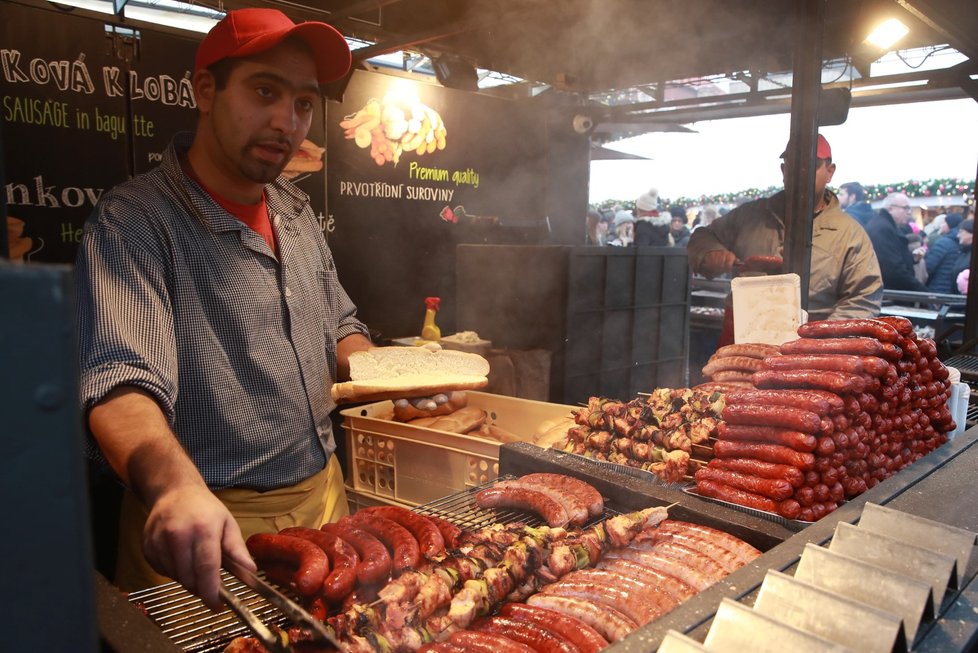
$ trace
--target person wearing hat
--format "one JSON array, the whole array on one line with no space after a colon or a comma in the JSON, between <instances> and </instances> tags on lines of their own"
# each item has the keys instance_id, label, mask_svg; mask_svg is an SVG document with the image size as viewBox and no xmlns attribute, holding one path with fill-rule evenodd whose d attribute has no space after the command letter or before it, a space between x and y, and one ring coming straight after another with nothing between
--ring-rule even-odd
<instances>
[{"instance_id":1,"label":"person wearing hat","mask_svg":"<svg viewBox=\"0 0 978 653\"><path fill-rule=\"evenodd\" d=\"M911 232L903 228L913 219L912 210L908 197L901 193L890 193L883 201L883 206L865 227L874 247L882 274L884 285L887 289L926 292L927 288L917 278L914 272L914 262L913 257L907 246L906 234ZM930 265L928 265L928 275L932 274Z\"/></svg>"},{"instance_id":2,"label":"person wearing hat","mask_svg":"<svg viewBox=\"0 0 978 653\"><path fill-rule=\"evenodd\" d=\"M928 273L927 290L936 293L955 293L956 278L962 269L970 264L973 221L961 221L961 214L953 213L946 216L945 224L948 229L947 233L939 238L928 250L924 258Z\"/></svg>"},{"instance_id":3,"label":"person wearing hat","mask_svg":"<svg viewBox=\"0 0 978 653\"><path fill-rule=\"evenodd\" d=\"M116 584L129 591L173 578L201 597L208 606L218 610L221 557L255 569L244 540L249 534L297 525L316 527L345 515L348 509L331 424L330 384L347 376L350 353L371 347L367 328L356 317L356 309L339 282L333 260L307 196L280 174L308 134L320 97L320 86L347 74L352 56L342 35L324 22L295 23L277 9L254 8L231 11L204 38L197 51L192 82L198 109L196 133L175 135L159 167L105 192L86 225L76 267L82 407L91 433L86 444L93 458L107 463L127 488L122 502Z\"/></svg>"},{"instance_id":4,"label":"person wearing hat","mask_svg":"<svg viewBox=\"0 0 978 653\"><path fill-rule=\"evenodd\" d=\"M635 220L631 212L626 210L620 210L616 212L613 223L615 235L612 240L608 242L608 246L623 247L631 246L634 239L634 232Z\"/></svg>"},{"instance_id":5,"label":"person wearing hat","mask_svg":"<svg viewBox=\"0 0 978 653\"><path fill-rule=\"evenodd\" d=\"M636 213L637 219L634 227L635 237L634 246L667 246L672 245L669 234L670 217L668 214L662 215L658 209L658 190L653 188L640 196L636 201Z\"/></svg>"},{"instance_id":6,"label":"person wearing hat","mask_svg":"<svg viewBox=\"0 0 978 653\"><path fill-rule=\"evenodd\" d=\"M878 316L882 297L882 286L878 262L866 232L853 218L842 211L837 198L827 187L836 169L827 140L819 134L814 169L814 206L808 311L811 320ZM687 249L692 272L711 278L730 273L754 256L782 256L784 239L785 191L781 191L770 197L745 203L692 234ZM732 319L727 318L727 327L721 337L721 345L732 341ZM782 160L782 172L786 181L791 172ZM787 150L780 157L785 158Z\"/></svg>"},{"instance_id":7,"label":"person wearing hat","mask_svg":"<svg viewBox=\"0 0 978 653\"><path fill-rule=\"evenodd\" d=\"M688 219L686 211L682 206L676 205L671 205L668 210L670 217L670 235L674 247L686 247L688 243L691 233L687 223Z\"/></svg>"}]
</instances>

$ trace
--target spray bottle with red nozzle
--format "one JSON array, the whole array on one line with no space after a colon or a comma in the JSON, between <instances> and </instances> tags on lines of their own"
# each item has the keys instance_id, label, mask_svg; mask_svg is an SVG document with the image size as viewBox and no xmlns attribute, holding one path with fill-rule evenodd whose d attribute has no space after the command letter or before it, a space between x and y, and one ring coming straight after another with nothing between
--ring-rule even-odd
<instances>
[{"instance_id":1,"label":"spray bottle with red nozzle","mask_svg":"<svg viewBox=\"0 0 978 653\"><path fill-rule=\"evenodd\" d=\"M441 333L439 328L435 322L435 318L440 305L440 297L428 297L425 299L426 309L423 326L420 335L423 340L434 341L439 341L441 337Z\"/></svg>"}]
</instances>

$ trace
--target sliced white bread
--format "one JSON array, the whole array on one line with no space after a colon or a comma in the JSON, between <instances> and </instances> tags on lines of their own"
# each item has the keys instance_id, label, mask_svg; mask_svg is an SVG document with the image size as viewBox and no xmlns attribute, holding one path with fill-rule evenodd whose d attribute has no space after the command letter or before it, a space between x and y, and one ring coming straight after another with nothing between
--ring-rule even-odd
<instances>
[{"instance_id":1,"label":"sliced white bread","mask_svg":"<svg viewBox=\"0 0 978 653\"><path fill-rule=\"evenodd\" d=\"M378 347L353 353L350 357L351 381L332 385L332 398L338 403L424 396L455 390L480 389L488 384L489 363L484 357L475 354L450 350L430 350L425 348L392 346L388 347Z\"/></svg>"}]
</instances>

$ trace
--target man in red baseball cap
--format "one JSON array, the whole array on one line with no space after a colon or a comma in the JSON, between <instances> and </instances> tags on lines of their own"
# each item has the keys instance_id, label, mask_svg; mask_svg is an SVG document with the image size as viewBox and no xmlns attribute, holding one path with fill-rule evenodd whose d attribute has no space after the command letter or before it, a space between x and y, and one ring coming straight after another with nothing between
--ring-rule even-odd
<instances>
[{"instance_id":1,"label":"man in red baseball cap","mask_svg":"<svg viewBox=\"0 0 978 653\"><path fill-rule=\"evenodd\" d=\"M883 290L879 266L873 246L861 225L841 210L838 199L828 188L836 168L828 141L819 133L817 140L814 180L814 206L808 312L811 320L876 316L879 312ZM710 278L731 273L781 273L781 265L772 266L771 257L783 256L785 201L784 190L772 196L746 203L705 227L695 230L687 246L690 267L693 272ZM722 335L720 345L732 342L732 319ZM781 164L783 177L786 181L793 172L783 160ZM780 158L785 158L792 145L790 141Z\"/></svg>"},{"instance_id":2,"label":"man in red baseball cap","mask_svg":"<svg viewBox=\"0 0 978 653\"><path fill-rule=\"evenodd\" d=\"M294 525L317 528L348 513L330 417L332 384L349 376L349 354L371 347L366 326L356 318L356 308L339 282L331 254L307 196L280 173L306 137L321 98L319 85L346 74L351 52L339 32L323 23L296 24L276 9L244 9L231 12L207 34L199 48L192 82L199 112L196 133L175 135L158 168L107 191L86 226L76 265L82 402L90 430L89 449L94 460L107 465L128 488L122 501L116 584L128 591L174 578L218 610L222 557L254 569L244 538Z\"/></svg>"},{"instance_id":3,"label":"man in red baseball cap","mask_svg":"<svg viewBox=\"0 0 978 653\"><path fill-rule=\"evenodd\" d=\"M198 49L195 61L195 72L209 67L222 59L247 57L266 51L290 36L295 36L305 41L312 51L316 64L318 81L323 84L339 79L347 73L351 64L350 50L343 36L334 28L327 24L319 22L307 22L296 24L279 10L265 8L252 8L232 11L208 32Z\"/></svg>"}]
</instances>

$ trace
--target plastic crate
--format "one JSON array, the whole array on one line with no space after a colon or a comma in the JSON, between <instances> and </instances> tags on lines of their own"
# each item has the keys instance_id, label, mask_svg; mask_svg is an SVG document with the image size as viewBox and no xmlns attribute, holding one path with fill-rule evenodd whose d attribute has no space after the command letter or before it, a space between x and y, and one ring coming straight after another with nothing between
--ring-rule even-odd
<instances>
[{"instance_id":1,"label":"plastic crate","mask_svg":"<svg viewBox=\"0 0 978 653\"><path fill-rule=\"evenodd\" d=\"M413 506L432 501L494 479L498 476L499 442L480 437L450 433L389 420L393 410L391 400L341 410L347 446L348 464L348 484L357 494ZM521 436L525 441L532 441L540 424L547 420L569 416L574 406L541 402L479 392L468 392L468 405L486 409L488 422Z\"/></svg>"}]
</instances>

